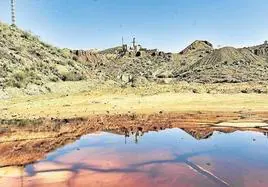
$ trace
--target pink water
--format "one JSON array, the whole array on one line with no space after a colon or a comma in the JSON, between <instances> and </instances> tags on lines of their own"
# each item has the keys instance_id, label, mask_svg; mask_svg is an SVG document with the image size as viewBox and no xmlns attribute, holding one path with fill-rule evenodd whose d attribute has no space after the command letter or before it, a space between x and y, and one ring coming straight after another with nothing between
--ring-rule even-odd
<instances>
[{"instance_id":1,"label":"pink water","mask_svg":"<svg viewBox=\"0 0 268 187\"><path fill-rule=\"evenodd\" d=\"M140 136L135 135L128 137L104 132L86 135L79 140L73 143L63 147L47 155L46 159L31 165L28 165L22 168L18 167L0 168L0 186L3 187L42 187L40 186L59 187L66 186L71 187L84 186L89 187L104 186L129 187L134 186L145 187L172 186L189 187L193 186L204 187L227 186L264 187L268 187L268 140L267 136L261 133L251 132L238 132L227 134L216 132L208 139L198 140L183 131L179 129L171 129L158 132L150 132Z\"/></svg>"}]
</instances>

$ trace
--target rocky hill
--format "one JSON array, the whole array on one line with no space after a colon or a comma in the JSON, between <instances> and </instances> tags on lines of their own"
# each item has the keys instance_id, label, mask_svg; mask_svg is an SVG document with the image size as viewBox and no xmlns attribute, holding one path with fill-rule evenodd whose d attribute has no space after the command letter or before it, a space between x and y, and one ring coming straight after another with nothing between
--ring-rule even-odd
<instances>
[{"instance_id":1,"label":"rocky hill","mask_svg":"<svg viewBox=\"0 0 268 187\"><path fill-rule=\"evenodd\" d=\"M152 50L141 47L140 51L129 51L122 53L123 48L117 47L105 50L100 52L89 50L81 50L59 49L43 42L36 36L28 32L23 31L16 27L0 23L0 99L2 92L10 88L19 89L28 94L34 94L37 92L45 93L50 91L48 83L86 80L91 83L94 79L97 84L109 82L119 86L135 86L144 85L152 83L163 83L167 84L182 81L204 83L213 83L264 82L268 80L268 51L267 44L251 47L239 49L230 47L226 47L219 49L213 49L211 42L200 40L195 41L179 53L174 54L161 52L155 49Z\"/></svg>"},{"instance_id":2,"label":"rocky hill","mask_svg":"<svg viewBox=\"0 0 268 187\"><path fill-rule=\"evenodd\" d=\"M264 44L259 45L247 48L251 51L251 52L258 56L265 57L263 58L268 58L268 42L266 41L265 40Z\"/></svg>"},{"instance_id":3,"label":"rocky hill","mask_svg":"<svg viewBox=\"0 0 268 187\"><path fill-rule=\"evenodd\" d=\"M268 81L268 74L267 72L268 68L268 64L264 58L256 55L249 50L245 48L241 49L236 49L232 47L225 47L220 49L215 50L210 54L191 65L185 68L180 70L177 77L181 80L185 80L191 82L214 83L226 82L230 83L247 82L252 81L256 82L261 81Z\"/></svg>"},{"instance_id":4,"label":"rocky hill","mask_svg":"<svg viewBox=\"0 0 268 187\"><path fill-rule=\"evenodd\" d=\"M41 86L48 82L67 81L78 81L83 79L87 79L90 75L88 68L84 65L74 60L69 49L59 49L40 41L38 37L28 32L23 31L15 27L0 23L0 88L12 87L23 88Z\"/></svg>"},{"instance_id":5,"label":"rocky hill","mask_svg":"<svg viewBox=\"0 0 268 187\"><path fill-rule=\"evenodd\" d=\"M181 51L180 54L185 55L197 52L199 51L200 52L204 52L208 53L212 51L213 50L213 46L210 42L202 40L197 40L195 41L184 49L184 50Z\"/></svg>"},{"instance_id":6,"label":"rocky hill","mask_svg":"<svg viewBox=\"0 0 268 187\"><path fill-rule=\"evenodd\" d=\"M203 58L209 54L214 50L213 47L213 46L210 42L203 40L196 40L179 53L177 54L173 54L174 60L180 63L182 67L191 65L195 63L199 60Z\"/></svg>"},{"instance_id":7,"label":"rocky hill","mask_svg":"<svg viewBox=\"0 0 268 187\"><path fill-rule=\"evenodd\" d=\"M120 52L118 51L122 51L122 46L118 46L116 47L110 48L103 50L98 53L102 54L115 54Z\"/></svg>"}]
</instances>

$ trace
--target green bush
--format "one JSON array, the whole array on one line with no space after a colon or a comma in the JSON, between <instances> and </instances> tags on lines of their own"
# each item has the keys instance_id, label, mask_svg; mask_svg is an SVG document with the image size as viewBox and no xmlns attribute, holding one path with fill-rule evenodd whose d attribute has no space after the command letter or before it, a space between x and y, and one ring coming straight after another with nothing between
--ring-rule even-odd
<instances>
[{"instance_id":1,"label":"green bush","mask_svg":"<svg viewBox=\"0 0 268 187\"><path fill-rule=\"evenodd\" d=\"M83 75L77 72L69 72L64 74L63 74L61 78L63 81L78 81L86 79L87 78Z\"/></svg>"},{"instance_id":2,"label":"green bush","mask_svg":"<svg viewBox=\"0 0 268 187\"><path fill-rule=\"evenodd\" d=\"M9 78L11 79L8 79L5 85L5 87L10 87L23 88L24 86L23 82L17 80L13 78Z\"/></svg>"},{"instance_id":3,"label":"green bush","mask_svg":"<svg viewBox=\"0 0 268 187\"><path fill-rule=\"evenodd\" d=\"M26 31L24 31L23 33L22 31L21 37L26 39L30 39L31 37L31 33Z\"/></svg>"},{"instance_id":4,"label":"green bush","mask_svg":"<svg viewBox=\"0 0 268 187\"><path fill-rule=\"evenodd\" d=\"M27 39L28 40L39 41L40 39L40 37L36 35L32 34L32 32L30 31L22 31L21 37Z\"/></svg>"},{"instance_id":5,"label":"green bush","mask_svg":"<svg viewBox=\"0 0 268 187\"><path fill-rule=\"evenodd\" d=\"M26 76L25 72L19 71L17 72L15 72L14 75L15 80L19 81L23 81L26 77Z\"/></svg>"}]
</instances>

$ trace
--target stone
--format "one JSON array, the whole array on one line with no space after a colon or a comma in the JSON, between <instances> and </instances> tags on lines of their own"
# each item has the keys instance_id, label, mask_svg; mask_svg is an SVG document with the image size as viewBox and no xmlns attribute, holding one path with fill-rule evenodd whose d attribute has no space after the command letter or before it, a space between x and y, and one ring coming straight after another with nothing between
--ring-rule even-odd
<instances>
[{"instance_id":1,"label":"stone","mask_svg":"<svg viewBox=\"0 0 268 187\"><path fill-rule=\"evenodd\" d=\"M125 83L127 83L132 82L133 78L132 75L126 74L122 74L121 76L121 80Z\"/></svg>"},{"instance_id":2,"label":"stone","mask_svg":"<svg viewBox=\"0 0 268 187\"><path fill-rule=\"evenodd\" d=\"M4 92L6 91L0 89L0 100L3 99L8 99L9 97L7 93L8 92Z\"/></svg>"}]
</instances>

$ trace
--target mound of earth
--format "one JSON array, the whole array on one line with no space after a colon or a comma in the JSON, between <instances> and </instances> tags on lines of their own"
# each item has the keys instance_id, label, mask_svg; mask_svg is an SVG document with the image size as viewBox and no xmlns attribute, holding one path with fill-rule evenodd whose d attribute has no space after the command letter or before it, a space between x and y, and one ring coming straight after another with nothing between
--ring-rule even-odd
<instances>
[{"instance_id":1,"label":"mound of earth","mask_svg":"<svg viewBox=\"0 0 268 187\"><path fill-rule=\"evenodd\" d=\"M190 82L213 83L217 83L224 82L233 83L255 81L268 81L268 76L267 72L268 68L268 64L265 59L252 53L249 49L237 49L230 47L225 47L220 49L215 50L210 54L203 58L197 62L189 66L182 70L178 76L180 80L185 80Z\"/></svg>"},{"instance_id":2,"label":"mound of earth","mask_svg":"<svg viewBox=\"0 0 268 187\"><path fill-rule=\"evenodd\" d=\"M203 40L196 40L179 53L177 54L173 54L174 60L178 61L182 67L191 65L195 63L199 60L205 57L213 51L213 46L210 42Z\"/></svg>"},{"instance_id":3,"label":"mound of earth","mask_svg":"<svg viewBox=\"0 0 268 187\"><path fill-rule=\"evenodd\" d=\"M203 40L197 40L195 41L184 49L184 50L181 51L180 54L185 55L198 51L204 51L211 52L209 51L213 50L213 46L210 42Z\"/></svg>"}]
</instances>

